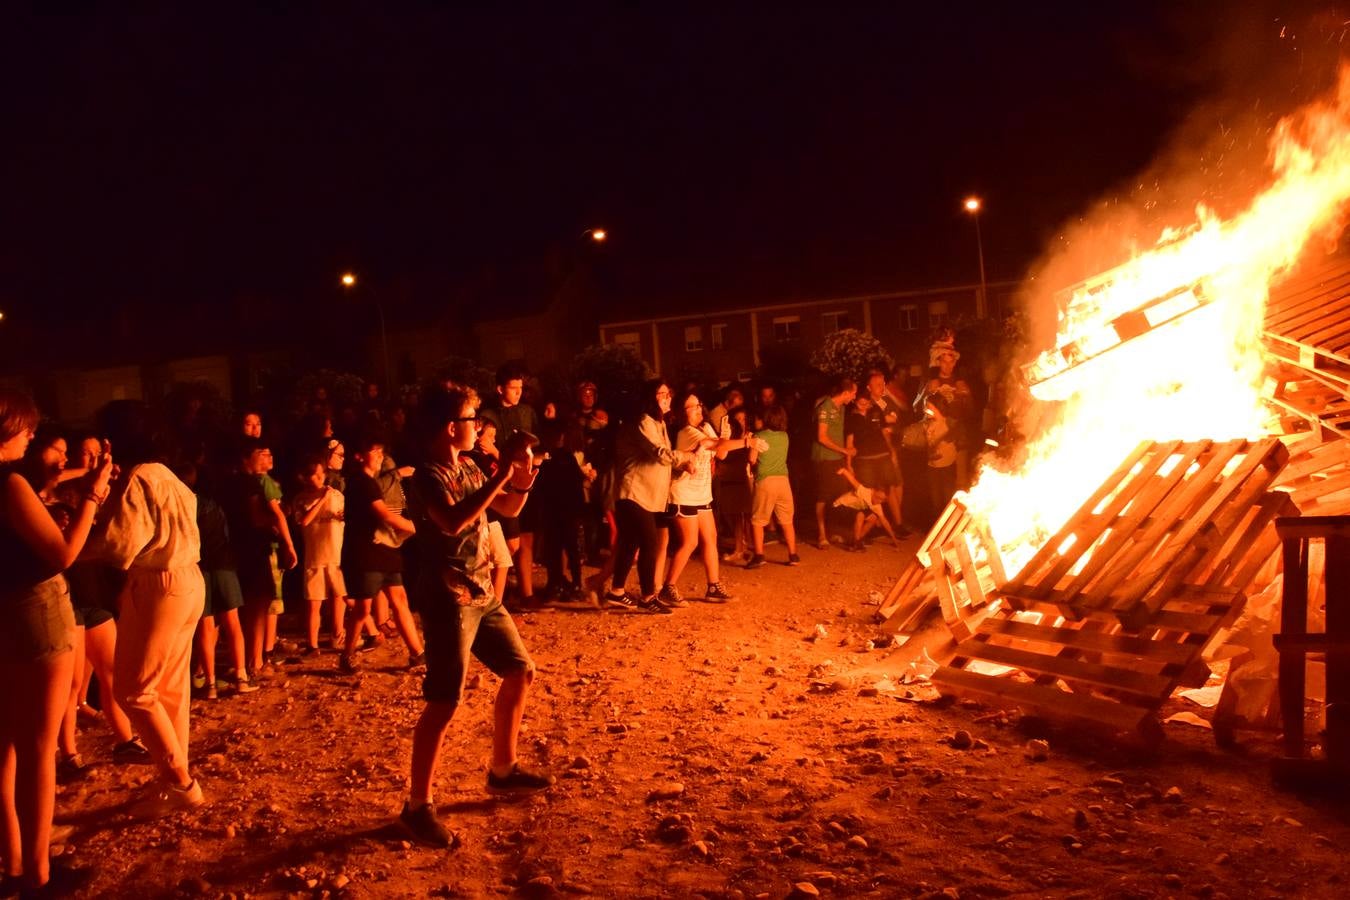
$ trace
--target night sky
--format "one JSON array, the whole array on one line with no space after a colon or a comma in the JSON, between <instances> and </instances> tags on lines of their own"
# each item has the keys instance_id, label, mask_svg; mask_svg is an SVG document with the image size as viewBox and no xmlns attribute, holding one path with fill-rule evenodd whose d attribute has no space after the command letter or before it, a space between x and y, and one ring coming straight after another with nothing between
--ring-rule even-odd
<instances>
[{"instance_id":1,"label":"night sky","mask_svg":"<svg viewBox=\"0 0 1350 900\"><path fill-rule=\"evenodd\" d=\"M475 283L582 252L582 230L603 225L613 238L601 251L610 293L630 310L921 287L976 280L974 233L959 201L971 191L986 198L983 228L990 279L1020 278L1058 229L1104 196L1129 195L1130 183L1180 128L1195 124L1197 102L1247 84L1270 88L1257 59L1310 75L1311 65L1282 28L1279 6L1228 3L896 4L736 4L736 12L679 5L552 5L489 13L426 4L286 5L286 12L243 11L226 4L135 16L107 7L70 3L62 15L4 16L0 50L6 134L0 150L0 305L9 320L94 316L128 303L153 310L257 295L281 304L323 303L345 267L380 285L400 285L409 305L472 296Z\"/></svg>"}]
</instances>

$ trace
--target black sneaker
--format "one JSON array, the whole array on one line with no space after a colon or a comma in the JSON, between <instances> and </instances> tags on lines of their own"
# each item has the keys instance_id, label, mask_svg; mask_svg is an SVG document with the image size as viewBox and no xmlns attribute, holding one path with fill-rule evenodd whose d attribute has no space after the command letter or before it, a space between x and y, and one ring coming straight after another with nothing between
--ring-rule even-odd
<instances>
[{"instance_id":1,"label":"black sneaker","mask_svg":"<svg viewBox=\"0 0 1350 900\"><path fill-rule=\"evenodd\" d=\"M556 783L556 778L551 775L537 774L523 770L517 762L513 767L510 773L503 777L498 777L489 769L487 777L487 792L494 794L511 794L520 795L533 793L547 789Z\"/></svg>"},{"instance_id":2,"label":"black sneaker","mask_svg":"<svg viewBox=\"0 0 1350 900\"><path fill-rule=\"evenodd\" d=\"M426 665L426 656L425 652L415 654L410 654L408 665L409 670Z\"/></svg>"},{"instance_id":3,"label":"black sneaker","mask_svg":"<svg viewBox=\"0 0 1350 900\"><path fill-rule=\"evenodd\" d=\"M662 603L657 595L653 595L638 601L636 605L638 609L650 614L661 615L673 615L673 610Z\"/></svg>"},{"instance_id":4,"label":"black sneaker","mask_svg":"<svg viewBox=\"0 0 1350 900\"><path fill-rule=\"evenodd\" d=\"M680 608L684 608L689 605L682 596L676 586L668 583L662 587L658 595L658 599L661 604L672 609Z\"/></svg>"},{"instance_id":5,"label":"black sneaker","mask_svg":"<svg viewBox=\"0 0 1350 900\"><path fill-rule=\"evenodd\" d=\"M112 749L111 753L113 760L122 763L146 763L151 761L151 756L148 750L138 737L133 736L130 740L116 744Z\"/></svg>"},{"instance_id":6,"label":"black sneaker","mask_svg":"<svg viewBox=\"0 0 1350 900\"><path fill-rule=\"evenodd\" d=\"M83 890L93 878L94 873L92 869L83 867L78 868L65 865L61 862L54 860L50 865L48 882L37 888L22 887L21 879L15 879L15 893L4 896L17 896L24 899L55 898L74 896Z\"/></svg>"},{"instance_id":7,"label":"black sneaker","mask_svg":"<svg viewBox=\"0 0 1350 900\"><path fill-rule=\"evenodd\" d=\"M728 592L720 582L709 583L703 599L711 602L724 603L735 599L735 597Z\"/></svg>"},{"instance_id":8,"label":"black sneaker","mask_svg":"<svg viewBox=\"0 0 1350 900\"><path fill-rule=\"evenodd\" d=\"M746 564L745 569L756 569L766 565L766 557L762 554L754 554Z\"/></svg>"},{"instance_id":9,"label":"black sneaker","mask_svg":"<svg viewBox=\"0 0 1350 900\"><path fill-rule=\"evenodd\" d=\"M357 647L357 652L363 653L375 650L384 640L382 635L379 636L367 634L363 635Z\"/></svg>"},{"instance_id":10,"label":"black sneaker","mask_svg":"<svg viewBox=\"0 0 1350 900\"><path fill-rule=\"evenodd\" d=\"M788 557L787 566L799 566L801 562L799 555L795 553L791 553Z\"/></svg>"},{"instance_id":11,"label":"black sneaker","mask_svg":"<svg viewBox=\"0 0 1350 900\"><path fill-rule=\"evenodd\" d=\"M636 611L638 608L638 603L624 591L606 591L602 596L602 606L607 607L614 607L629 611Z\"/></svg>"},{"instance_id":12,"label":"black sneaker","mask_svg":"<svg viewBox=\"0 0 1350 900\"><path fill-rule=\"evenodd\" d=\"M91 767L84 762L78 753L60 758L56 767L56 776L59 783L65 784L81 780L89 776Z\"/></svg>"},{"instance_id":13,"label":"black sneaker","mask_svg":"<svg viewBox=\"0 0 1350 900\"><path fill-rule=\"evenodd\" d=\"M459 845L458 836L449 831L437 818L431 804L425 804L415 809L406 801L398 818L400 825L416 840L425 845L438 848L452 848Z\"/></svg>"},{"instance_id":14,"label":"black sneaker","mask_svg":"<svg viewBox=\"0 0 1350 900\"><path fill-rule=\"evenodd\" d=\"M338 667L339 671L345 674L354 674L357 670L354 658L345 653L340 656L338 663Z\"/></svg>"}]
</instances>

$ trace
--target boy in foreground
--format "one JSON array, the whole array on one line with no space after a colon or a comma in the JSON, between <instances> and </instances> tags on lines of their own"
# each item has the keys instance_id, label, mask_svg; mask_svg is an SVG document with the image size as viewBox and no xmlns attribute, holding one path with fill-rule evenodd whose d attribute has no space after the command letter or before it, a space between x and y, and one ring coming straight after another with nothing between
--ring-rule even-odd
<instances>
[{"instance_id":1,"label":"boy in foreground","mask_svg":"<svg viewBox=\"0 0 1350 900\"><path fill-rule=\"evenodd\" d=\"M495 703L492 762L486 777L490 793L525 794L549 788L556 779L521 769L515 753L527 691L536 671L511 618L494 592L490 538L486 512L490 508L504 516L518 516L535 481L530 448L536 439L525 431L511 434L501 443L501 466L489 479L469 457L477 434L478 418L469 394L452 388L427 398L423 419L429 460L414 476L415 494L420 510L424 558L415 594L426 636L427 672L422 686L426 706L414 729L410 794L398 820L418 840L433 847L453 847L459 840L436 818L431 789L444 737L463 693L470 653L502 679Z\"/></svg>"}]
</instances>

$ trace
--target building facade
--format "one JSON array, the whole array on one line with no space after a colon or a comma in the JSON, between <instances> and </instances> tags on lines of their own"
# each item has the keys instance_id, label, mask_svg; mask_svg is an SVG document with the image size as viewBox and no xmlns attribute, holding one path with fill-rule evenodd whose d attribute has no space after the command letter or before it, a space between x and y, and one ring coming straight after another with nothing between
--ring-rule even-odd
<instances>
[{"instance_id":1,"label":"building facade","mask_svg":"<svg viewBox=\"0 0 1350 900\"><path fill-rule=\"evenodd\" d=\"M927 345L934 329L974 318L979 285L966 285L935 289L894 292L745 307L601 323L600 343L627 345L656 371L669 377L694 371L722 383L751 379L767 357L777 352L797 350L808 354L833 332L852 328L874 336L889 350L899 366L927 365ZM1010 309L1015 283L1002 282L987 285L990 312L997 316Z\"/></svg>"}]
</instances>

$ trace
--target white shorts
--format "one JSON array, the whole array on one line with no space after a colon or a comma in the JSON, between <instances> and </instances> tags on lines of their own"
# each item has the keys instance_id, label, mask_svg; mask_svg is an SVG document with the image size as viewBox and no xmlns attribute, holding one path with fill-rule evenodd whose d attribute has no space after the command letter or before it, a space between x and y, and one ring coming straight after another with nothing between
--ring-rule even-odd
<instances>
[{"instance_id":1,"label":"white shorts","mask_svg":"<svg viewBox=\"0 0 1350 900\"><path fill-rule=\"evenodd\" d=\"M513 565L511 554L500 523L496 521L490 521L488 525L489 529L489 548L488 557L493 568L509 568Z\"/></svg>"},{"instance_id":2,"label":"white shorts","mask_svg":"<svg viewBox=\"0 0 1350 900\"><path fill-rule=\"evenodd\" d=\"M305 594L307 599L311 601L318 601L333 598L345 598L347 594L344 577L339 565L334 564L316 567L306 567L305 572Z\"/></svg>"}]
</instances>

